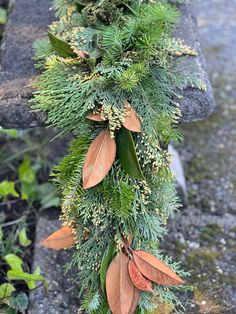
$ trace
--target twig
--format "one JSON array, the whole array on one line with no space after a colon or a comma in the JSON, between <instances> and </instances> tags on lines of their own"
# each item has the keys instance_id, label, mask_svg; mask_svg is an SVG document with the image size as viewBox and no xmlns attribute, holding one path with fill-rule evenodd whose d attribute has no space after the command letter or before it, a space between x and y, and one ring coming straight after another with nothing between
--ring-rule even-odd
<instances>
[{"instance_id":1,"label":"twig","mask_svg":"<svg viewBox=\"0 0 236 314\"><path fill-rule=\"evenodd\" d=\"M13 221L8 222L0 225L0 227L4 227L3 228L8 226L16 224L22 221L27 217L23 216Z\"/></svg>"}]
</instances>

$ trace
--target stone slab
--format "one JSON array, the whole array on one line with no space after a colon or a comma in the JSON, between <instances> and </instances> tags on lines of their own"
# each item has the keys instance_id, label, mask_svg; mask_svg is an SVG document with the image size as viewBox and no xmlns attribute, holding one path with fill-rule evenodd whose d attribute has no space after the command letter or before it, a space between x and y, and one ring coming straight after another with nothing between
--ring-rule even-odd
<instances>
[{"instance_id":1,"label":"stone slab","mask_svg":"<svg viewBox=\"0 0 236 314\"><path fill-rule=\"evenodd\" d=\"M185 42L187 44L196 50L198 54L197 57L192 56L178 59L182 63L181 68L183 68L183 73L187 76L192 72L199 73L199 75L204 82L206 86L206 91L204 91L188 86L184 89L184 97L180 102L180 106L182 114L182 122L189 122L194 121L201 120L207 117L215 110L215 106L212 88L210 83L206 64L200 44L197 24L192 5L190 0L185 4L179 5L179 8L182 13L182 15L179 29L175 32L175 37L183 39Z\"/></svg>"},{"instance_id":2,"label":"stone slab","mask_svg":"<svg viewBox=\"0 0 236 314\"><path fill-rule=\"evenodd\" d=\"M41 118L37 116L29 110L27 103L32 94L32 88L29 86L33 81L38 72L34 67L34 61L32 60L33 52L32 45L35 40L44 36L48 25L52 22L53 14L49 9L52 1L47 0L40 0L40 5L38 0L11 0L9 6L9 16L0 52L0 125L4 127L13 128L23 128L36 126L42 124Z\"/></svg>"},{"instance_id":3,"label":"stone slab","mask_svg":"<svg viewBox=\"0 0 236 314\"><path fill-rule=\"evenodd\" d=\"M37 224L35 242L35 246L32 269L34 270L37 266L40 266L42 275L49 281L49 290L47 294L43 286L30 292L28 313L31 314L70 314L77 313L78 307L79 306L77 294L78 290L72 281L76 274L71 272L67 274L64 273L64 265L71 260L71 257L73 249L56 251L57 250L52 250L39 246L39 242L46 237L59 228L60 228L61 224L58 219L49 220L47 217L40 217Z\"/></svg>"},{"instance_id":4,"label":"stone slab","mask_svg":"<svg viewBox=\"0 0 236 314\"><path fill-rule=\"evenodd\" d=\"M53 19L53 12L49 10L51 3L49 0L41 0L39 6L37 0L15 0L10 2L10 11L9 18L1 50L0 85L0 125L9 128L24 128L44 125L44 118L35 114L29 109L28 102L32 95L32 89L30 85L34 80L38 72L34 67L32 58L33 54L32 45L33 41L44 36L47 26ZM187 122L202 119L208 116L214 109L214 104L211 86L208 77L204 60L199 43L196 22L191 11L191 4L179 5L182 12L182 17L180 27L176 33L176 37L183 38L189 44L198 51L198 56L185 58L183 60L184 64L193 63L194 69L201 74L207 86L207 92L202 92L189 86L184 90L185 97L180 103L182 114L182 121Z\"/></svg>"}]
</instances>

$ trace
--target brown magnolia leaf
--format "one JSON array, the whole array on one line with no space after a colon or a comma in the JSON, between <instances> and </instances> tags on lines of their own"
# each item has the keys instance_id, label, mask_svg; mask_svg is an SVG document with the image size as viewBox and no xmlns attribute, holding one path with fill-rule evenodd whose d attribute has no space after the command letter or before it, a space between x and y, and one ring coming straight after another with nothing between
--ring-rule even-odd
<instances>
[{"instance_id":1,"label":"brown magnolia leaf","mask_svg":"<svg viewBox=\"0 0 236 314\"><path fill-rule=\"evenodd\" d=\"M130 278L132 282L136 288L142 291L153 291L151 281L144 277L133 260L130 260L128 266L128 267Z\"/></svg>"},{"instance_id":2,"label":"brown magnolia leaf","mask_svg":"<svg viewBox=\"0 0 236 314\"><path fill-rule=\"evenodd\" d=\"M99 113L89 113L86 117L87 119L99 122L104 121Z\"/></svg>"},{"instance_id":3,"label":"brown magnolia leaf","mask_svg":"<svg viewBox=\"0 0 236 314\"><path fill-rule=\"evenodd\" d=\"M109 171L115 159L116 153L116 143L114 138L111 138L110 133L108 129L106 129L99 134L94 140L90 146L88 151L86 157L83 168L83 189L87 189L99 184Z\"/></svg>"},{"instance_id":4,"label":"brown magnolia leaf","mask_svg":"<svg viewBox=\"0 0 236 314\"><path fill-rule=\"evenodd\" d=\"M53 233L48 237L40 242L40 245L45 246L45 247L58 250L63 249L70 247L74 245L76 241L75 242L75 237L73 233L71 228L67 226L64 226Z\"/></svg>"},{"instance_id":5,"label":"brown magnolia leaf","mask_svg":"<svg viewBox=\"0 0 236 314\"><path fill-rule=\"evenodd\" d=\"M141 251L133 251L133 254L134 260L139 269L144 276L150 280L160 285L165 285L170 286L183 284L184 282L171 268L154 256L147 252L143 251L139 250Z\"/></svg>"},{"instance_id":6,"label":"brown magnolia leaf","mask_svg":"<svg viewBox=\"0 0 236 314\"><path fill-rule=\"evenodd\" d=\"M134 314L136 310L137 306L139 302L140 296L140 292L135 286L135 290L133 300L130 311L129 310L129 314Z\"/></svg>"},{"instance_id":7,"label":"brown magnolia leaf","mask_svg":"<svg viewBox=\"0 0 236 314\"><path fill-rule=\"evenodd\" d=\"M141 132L141 124L136 112L133 108L131 108L128 102L125 103L128 105L126 105L128 112L129 110L129 115L126 117L124 122L122 123L125 128L131 131L136 132Z\"/></svg>"},{"instance_id":8,"label":"brown magnolia leaf","mask_svg":"<svg viewBox=\"0 0 236 314\"><path fill-rule=\"evenodd\" d=\"M137 298L135 287L132 283L129 276L128 269L128 264L129 260L127 256L120 251L110 264L106 276L106 290L108 303L111 310L113 314L127 314L134 313L133 309L132 310L133 312L130 312L134 302Z\"/></svg>"}]
</instances>

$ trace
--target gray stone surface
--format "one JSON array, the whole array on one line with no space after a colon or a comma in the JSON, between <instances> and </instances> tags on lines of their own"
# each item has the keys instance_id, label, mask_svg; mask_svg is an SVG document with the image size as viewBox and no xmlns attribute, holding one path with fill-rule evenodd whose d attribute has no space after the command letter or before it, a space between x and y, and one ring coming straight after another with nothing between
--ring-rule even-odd
<instances>
[{"instance_id":1,"label":"gray stone surface","mask_svg":"<svg viewBox=\"0 0 236 314\"><path fill-rule=\"evenodd\" d=\"M43 125L43 118L31 112L27 104L28 100L32 94L32 89L29 85L34 81L37 72L34 68L32 58L33 53L32 48L32 44L34 40L43 36L46 30L47 26L51 22L53 14L49 9L51 2L48 0L40 0L40 6L37 0L19 0L15 1L11 1L11 11L2 48L1 57L0 80L0 124L4 127L21 128L32 127L38 125ZM209 115L214 110L214 105L211 87L208 78L198 39L196 24L191 11L190 4L179 6L183 13L180 28L177 32L176 36L184 39L198 51L198 57L185 58L186 66L193 62L193 68L201 74L207 86L207 92L202 92L189 86L185 90L185 97L180 103L183 116L182 120L186 122L202 119Z\"/></svg>"},{"instance_id":2,"label":"gray stone surface","mask_svg":"<svg viewBox=\"0 0 236 314\"><path fill-rule=\"evenodd\" d=\"M30 111L27 103L32 94L32 90L29 86L33 81L37 72L34 68L34 63L32 59L33 54L32 45L33 41L44 36L47 26L51 23L53 14L49 9L51 1L47 0L41 0L40 5L38 0L19 0L15 1L11 1L9 9L10 13L2 44L0 55L0 126L11 128L15 127L22 128L35 126L42 123L40 118Z\"/></svg>"},{"instance_id":3,"label":"gray stone surface","mask_svg":"<svg viewBox=\"0 0 236 314\"><path fill-rule=\"evenodd\" d=\"M43 276L49 281L49 290L47 294L43 287L35 290L30 293L28 313L31 314L70 314L77 313L78 305L78 300L77 295L78 291L75 284L72 281L75 275L71 272L67 274L64 273L64 265L71 260L71 256L73 249L56 251L57 250L52 250L39 246L40 240L44 239L61 226L61 223L57 220L50 220L47 218L42 217L38 220L35 240L36 244L34 254L33 270L38 266L40 266Z\"/></svg>"},{"instance_id":4,"label":"gray stone surface","mask_svg":"<svg viewBox=\"0 0 236 314\"><path fill-rule=\"evenodd\" d=\"M201 48L198 31L197 22L193 12L191 1L189 1L185 4L179 5L179 7L182 13L180 27L176 32L176 37L182 39L198 53L198 57L188 57L180 59L180 64L183 69L183 73L187 76L192 72L199 73L199 77L203 80L206 86L206 91L202 91L198 89L187 86L184 90L183 98L180 102L180 106L182 114L182 122L186 122L195 121L203 119L207 117L214 111L215 107L211 85L209 80L205 60Z\"/></svg>"},{"instance_id":5,"label":"gray stone surface","mask_svg":"<svg viewBox=\"0 0 236 314\"><path fill-rule=\"evenodd\" d=\"M169 226L171 231L165 242L165 250L174 256L176 260L182 260L186 269L192 269L191 277L186 281L196 287L191 297L189 293L186 299L191 299L186 313L236 314L236 182L235 178L236 172L236 128L235 124L236 118L236 75L235 71L236 65L236 0L194 0L194 11L198 20L200 38L207 64L216 100L216 112L204 121L182 125L182 130L185 142L177 148L183 164L186 176L189 202L187 207L182 209L174 218Z\"/></svg>"}]
</instances>

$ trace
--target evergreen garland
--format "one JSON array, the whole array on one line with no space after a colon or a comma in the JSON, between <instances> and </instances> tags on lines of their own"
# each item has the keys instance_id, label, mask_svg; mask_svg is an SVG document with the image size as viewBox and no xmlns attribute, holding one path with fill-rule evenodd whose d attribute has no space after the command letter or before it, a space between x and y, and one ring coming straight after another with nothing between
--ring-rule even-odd
<instances>
[{"instance_id":1,"label":"evergreen garland","mask_svg":"<svg viewBox=\"0 0 236 314\"><path fill-rule=\"evenodd\" d=\"M195 72L192 77L182 77L176 57L193 55L197 53L182 41L171 37L171 33L177 26L180 14L174 5L170 5L167 1L107 0L94 1L54 0L53 6L59 19L49 27L48 38L37 41L34 45L36 65L43 70L34 85L36 90L31 104L35 111L46 112L48 125L57 127L64 133L72 132L74 135L69 154L63 158L53 171L53 179L61 195L62 219L66 229L58 231L64 236L67 231L67 242L55 244L58 232L42 242L47 246L56 248L67 247L76 241L76 251L66 268L74 267L78 269L77 280L79 284L80 294L83 300L80 310L86 313L111 313L108 304L105 283L106 272L110 263L119 252L133 260L134 251L142 250L152 254L169 266L178 276L183 277L189 275L174 262L159 251L159 243L166 231L166 223L168 218L179 206L174 185L174 179L169 167L170 157L166 149L170 140L181 140L181 135L176 127L181 115L178 102L181 97L181 91L189 82L198 88L206 88ZM187 286L163 285L154 283L152 292L142 292L137 307L128 313L150 313L163 302L170 304L178 312L184 311L184 306L176 296L174 292L186 290ZM89 167L93 165L88 156L93 144L96 154L101 147L96 146L100 139L117 149L116 153L111 151L108 157L115 153L115 159L110 166L102 159L109 171L102 169L102 180L88 187L85 183L85 165L90 162ZM91 179L97 179L95 170L89 173ZM127 312L121 310L113 313L123 314ZM73 234L72 242L70 230Z\"/></svg>"}]
</instances>

